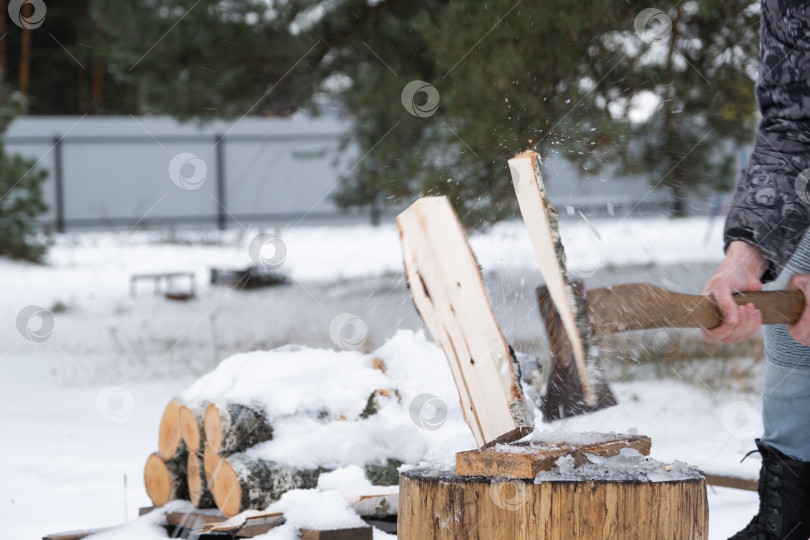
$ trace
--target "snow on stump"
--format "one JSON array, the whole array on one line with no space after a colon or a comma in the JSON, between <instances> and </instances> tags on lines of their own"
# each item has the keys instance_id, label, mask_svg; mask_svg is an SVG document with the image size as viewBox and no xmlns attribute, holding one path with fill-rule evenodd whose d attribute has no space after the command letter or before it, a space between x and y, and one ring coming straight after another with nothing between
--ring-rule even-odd
<instances>
[{"instance_id":1,"label":"snow on stump","mask_svg":"<svg viewBox=\"0 0 810 540\"><path fill-rule=\"evenodd\" d=\"M398 523L399 540L450 539L458 538L488 540L523 538L595 540L617 539L704 540L708 538L708 506L705 477L702 473L679 462L669 466L646 457L628 447L617 456L609 458L595 456L587 463L575 468L574 456L561 457L553 471L544 471L531 480L458 476L450 469L415 467L401 472Z\"/></svg>"}]
</instances>

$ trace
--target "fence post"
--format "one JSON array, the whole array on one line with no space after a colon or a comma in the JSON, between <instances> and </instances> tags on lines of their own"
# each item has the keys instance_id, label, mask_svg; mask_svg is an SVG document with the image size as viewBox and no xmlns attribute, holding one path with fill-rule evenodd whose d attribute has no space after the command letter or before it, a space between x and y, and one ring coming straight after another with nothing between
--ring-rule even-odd
<instances>
[{"instance_id":1,"label":"fence post","mask_svg":"<svg viewBox=\"0 0 810 540\"><path fill-rule=\"evenodd\" d=\"M54 149L54 165L55 199L55 212L56 228L57 232L61 233L65 232L64 197L64 186L62 144L62 136L58 135L54 137L53 147Z\"/></svg>"},{"instance_id":2,"label":"fence post","mask_svg":"<svg viewBox=\"0 0 810 540\"><path fill-rule=\"evenodd\" d=\"M216 154L217 194L218 205L217 208L217 225L219 230L224 230L226 227L226 184L224 160L224 149L225 135L219 133L216 137Z\"/></svg>"}]
</instances>

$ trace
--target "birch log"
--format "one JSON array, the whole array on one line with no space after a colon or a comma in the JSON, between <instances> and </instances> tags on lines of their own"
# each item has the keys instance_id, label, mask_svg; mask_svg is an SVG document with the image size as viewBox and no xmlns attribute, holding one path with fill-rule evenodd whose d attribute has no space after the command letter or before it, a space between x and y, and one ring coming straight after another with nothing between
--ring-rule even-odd
<instances>
[{"instance_id":1,"label":"birch log","mask_svg":"<svg viewBox=\"0 0 810 540\"><path fill-rule=\"evenodd\" d=\"M233 402L229 403L211 403L206 407L204 421L204 428L207 445L217 454L227 455L243 451L261 442L272 439L273 430L265 414L254 407Z\"/></svg>"},{"instance_id":2,"label":"birch log","mask_svg":"<svg viewBox=\"0 0 810 540\"><path fill-rule=\"evenodd\" d=\"M305 470L279 465L273 462L253 457L241 453L232 455L220 461L218 470L212 482L212 492L217 506L224 516L230 517L249 509L263 509L280 498L282 494L293 489L311 489L317 487L317 480L324 469Z\"/></svg>"},{"instance_id":3,"label":"birch log","mask_svg":"<svg viewBox=\"0 0 810 540\"><path fill-rule=\"evenodd\" d=\"M202 452L205 441L204 434L204 427L205 403L196 402L180 406L178 414L178 420L183 439L189 453L197 453Z\"/></svg>"},{"instance_id":4,"label":"birch log","mask_svg":"<svg viewBox=\"0 0 810 540\"><path fill-rule=\"evenodd\" d=\"M186 455L184 454L167 461L162 459L158 453L153 453L148 457L144 471L144 482L147 493L155 506L162 506L172 500L188 498L188 487L186 473Z\"/></svg>"},{"instance_id":5,"label":"birch log","mask_svg":"<svg viewBox=\"0 0 810 540\"><path fill-rule=\"evenodd\" d=\"M205 472L203 464L203 459L199 454L189 453L187 464L187 478L189 495L189 499L195 508L214 508L216 505L205 477Z\"/></svg>"},{"instance_id":6,"label":"birch log","mask_svg":"<svg viewBox=\"0 0 810 540\"><path fill-rule=\"evenodd\" d=\"M176 398L170 401L165 408L159 424L158 443L158 451L161 458L168 460L185 453L185 447L179 425L179 410L182 403Z\"/></svg>"}]
</instances>

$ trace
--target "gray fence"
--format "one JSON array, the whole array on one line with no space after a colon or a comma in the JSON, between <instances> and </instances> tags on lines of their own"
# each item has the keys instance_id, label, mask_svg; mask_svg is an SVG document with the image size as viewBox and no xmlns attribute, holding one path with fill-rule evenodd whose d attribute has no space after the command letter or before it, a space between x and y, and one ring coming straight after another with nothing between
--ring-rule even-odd
<instances>
[{"instance_id":1,"label":"gray fence","mask_svg":"<svg viewBox=\"0 0 810 540\"><path fill-rule=\"evenodd\" d=\"M5 137L8 151L32 158L49 173L44 189L50 209L39 221L60 231L78 228L122 228L193 224L224 227L230 223L281 222L347 220L368 220L368 213L343 213L330 199L346 171L351 167L352 150L340 148L348 126L335 120L246 118L236 123L181 124L166 118L114 117L29 117L16 120Z\"/></svg>"},{"instance_id":2,"label":"gray fence","mask_svg":"<svg viewBox=\"0 0 810 540\"><path fill-rule=\"evenodd\" d=\"M14 122L5 137L8 151L31 157L49 173L44 189L49 211L38 219L41 226L62 231L80 228L115 229L192 226L221 227L262 223L353 223L372 220L370 208L344 213L331 199L346 173L351 171L358 154L352 147L342 147L350 125L332 118L320 119L300 118L284 119L249 117L233 122L193 123L183 124L166 117L84 117L23 117ZM649 178L624 178L611 174L608 167L598 177L583 177L565 160L552 156L544 161L544 177L551 200L564 216L578 216L579 210L593 216L668 213L672 200L666 191L652 190ZM691 194L687 203L688 213L709 214L718 203L713 194ZM383 213L389 220L401 207Z\"/></svg>"}]
</instances>

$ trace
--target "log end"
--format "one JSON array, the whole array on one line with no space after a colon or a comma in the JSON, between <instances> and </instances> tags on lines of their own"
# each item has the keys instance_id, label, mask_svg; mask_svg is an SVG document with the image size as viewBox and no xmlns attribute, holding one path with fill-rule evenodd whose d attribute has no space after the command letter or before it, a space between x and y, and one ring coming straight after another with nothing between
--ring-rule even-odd
<instances>
[{"instance_id":1,"label":"log end","mask_svg":"<svg viewBox=\"0 0 810 540\"><path fill-rule=\"evenodd\" d=\"M200 457L196 454L189 452L187 464L187 477L190 502L196 507L199 508L206 487L203 483L202 478L203 471Z\"/></svg>"},{"instance_id":2,"label":"log end","mask_svg":"<svg viewBox=\"0 0 810 540\"><path fill-rule=\"evenodd\" d=\"M196 453L200 451L201 435L197 418L193 410L187 406L181 406L178 413L179 427L184 441L190 453Z\"/></svg>"},{"instance_id":3,"label":"log end","mask_svg":"<svg viewBox=\"0 0 810 540\"><path fill-rule=\"evenodd\" d=\"M181 440L181 433L179 427L179 410L181 406L180 402L175 398L170 401L164 410L163 414L160 421L158 439L158 448L160 456L164 459L170 459L178 453Z\"/></svg>"},{"instance_id":4,"label":"log end","mask_svg":"<svg viewBox=\"0 0 810 540\"><path fill-rule=\"evenodd\" d=\"M147 493L154 505L159 506L163 506L174 498L174 487L171 475L165 463L158 454L151 454L147 460L144 472L144 482Z\"/></svg>"},{"instance_id":5,"label":"log end","mask_svg":"<svg viewBox=\"0 0 810 540\"><path fill-rule=\"evenodd\" d=\"M219 464L221 460L220 456L212 450L211 446L206 443L203 455L203 465L205 473L206 482L211 485Z\"/></svg>"},{"instance_id":6,"label":"log end","mask_svg":"<svg viewBox=\"0 0 810 540\"><path fill-rule=\"evenodd\" d=\"M215 454L220 452L223 438L221 414L217 405L211 402L205 410L204 425L204 429L206 437L206 450L209 446Z\"/></svg>"},{"instance_id":7,"label":"log end","mask_svg":"<svg viewBox=\"0 0 810 540\"><path fill-rule=\"evenodd\" d=\"M240 512L242 503L242 489L240 484L239 477L234 469L225 459L219 460L219 466L213 479L211 489L214 499L219 510L227 517L232 517Z\"/></svg>"}]
</instances>

